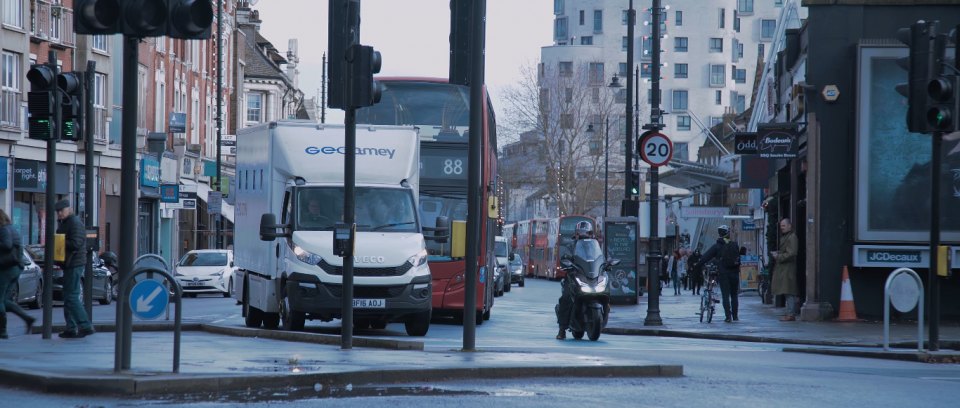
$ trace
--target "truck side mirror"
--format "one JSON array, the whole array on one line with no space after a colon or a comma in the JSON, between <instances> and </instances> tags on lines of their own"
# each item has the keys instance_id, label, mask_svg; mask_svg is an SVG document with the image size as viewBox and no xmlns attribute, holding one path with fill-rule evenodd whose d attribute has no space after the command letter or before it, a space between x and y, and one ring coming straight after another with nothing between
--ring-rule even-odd
<instances>
[{"instance_id":1,"label":"truck side mirror","mask_svg":"<svg viewBox=\"0 0 960 408\"><path fill-rule=\"evenodd\" d=\"M261 215L260 230L259 234L262 241L274 241L278 237L283 235L276 232L277 227L283 227L276 224L276 215L270 213L266 213Z\"/></svg>"}]
</instances>

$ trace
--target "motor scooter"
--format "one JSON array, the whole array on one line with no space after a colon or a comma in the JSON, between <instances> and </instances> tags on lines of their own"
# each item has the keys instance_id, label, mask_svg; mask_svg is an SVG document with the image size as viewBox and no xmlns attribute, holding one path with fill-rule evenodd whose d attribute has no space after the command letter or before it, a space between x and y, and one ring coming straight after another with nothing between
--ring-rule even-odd
<instances>
[{"instance_id":1,"label":"motor scooter","mask_svg":"<svg viewBox=\"0 0 960 408\"><path fill-rule=\"evenodd\" d=\"M573 284L572 292L574 299L570 317L569 328L575 339L582 339L585 333L592 342L598 340L602 329L606 324L609 316L610 280L608 274L610 267L620 264L620 260L614 259L605 260L597 239L581 239L576 241L573 254L564 256L560 261L561 266L569 276L566 281L568 285ZM559 304L555 309L559 316Z\"/></svg>"}]
</instances>

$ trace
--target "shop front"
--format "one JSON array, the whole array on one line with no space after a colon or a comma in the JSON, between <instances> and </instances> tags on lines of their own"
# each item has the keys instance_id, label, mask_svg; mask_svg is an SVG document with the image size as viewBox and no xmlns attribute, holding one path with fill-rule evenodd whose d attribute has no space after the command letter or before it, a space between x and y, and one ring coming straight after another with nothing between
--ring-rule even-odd
<instances>
[{"instance_id":1,"label":"shop front","mask_svg":"<svg viewBox=\"0 0 960 408\"><path fill-rule=\"evenodd\" d=\"M158 209L160 194L160 163L155 157L145 156L141 159L140 174L140 196L138 203L137 251L138 255L158 252Z\"/></svg>"},{"instance_id":2,"label":"shop front","mask_svg":"<svg viewBox=\"0 0 960 408\"><path fill-rule=\"evenodd\" d=\"M10 215L14 226L18 229L22 240L26 244L45 244L44 238L46 217L46 191L48 180L53 180L55 185L56 200L66 198L69 193L69 174L70 166L65 164L56 164L55 173L52 179L48 178L45 162L28 160L14 159L13 168L13 189L14 193L12 210Z\"/></svg>"}]
</instances>

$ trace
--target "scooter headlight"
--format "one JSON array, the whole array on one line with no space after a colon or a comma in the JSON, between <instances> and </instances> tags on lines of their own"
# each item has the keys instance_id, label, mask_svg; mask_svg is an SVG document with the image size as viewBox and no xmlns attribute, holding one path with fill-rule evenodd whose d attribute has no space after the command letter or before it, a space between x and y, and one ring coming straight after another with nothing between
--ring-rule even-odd
<instances>
[{"instance_id":1,"label":"scooter headlight","mask_svg":"<svg viewBox=\"0 0 960 408\"><path fill-rule=\"evenodd\" d=\"M582 281L579 277L575 277L574 279L580 288L581 292L586 293L594 293L594 289L589 283Z\"/></svg>"},{"instance_id":2,"label":"scooter headlight","mask_svg":"<svg viewBox=\"0 0 960 408\"><path fill-rule=\"evenodd\" d=\"M596 286L596 292L598 293L605 292L606 290L607 284L607 280L608 280L606 275L602 275L598 278L598 282Z\"/></svg>"},{"instance_id":3,"label":"scooter headlight","mask_svg":"<svg viewBox=\"0 0 960 408\"><path fill-rule=\"evenodd\" d=\"M322 261L322 257L316 254L310 252L297 245L294 244L292 250L298 260L304 263L312 265L317 265Z\"/></svg>"}]
</instances>

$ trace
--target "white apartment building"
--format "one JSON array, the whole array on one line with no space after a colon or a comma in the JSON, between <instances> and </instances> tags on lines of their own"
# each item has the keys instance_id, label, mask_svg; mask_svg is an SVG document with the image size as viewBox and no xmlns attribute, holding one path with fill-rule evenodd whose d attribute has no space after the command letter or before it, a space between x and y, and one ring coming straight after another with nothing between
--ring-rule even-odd
<instances>
[{"instance_id":1,"label":"white apartment building","mask_svg":"<svg viewBox=\"0 0 960 408\"><path fill-rule=\"evenodd\" d=\"M706 129L721 121L725 113L741 113L750 107L754 84L757 75L758 57L768 58L780 15L787 0L663 0L661 31L661 109L667 112L664 131L674 142L674 158L695 161L698 149L706 140ZM541 70L563 72L574 67L585 67L594 86L606 86L616 74L625 86L625 75L634 75L639 68L639 82L634 76L634 85L640 84L636 111L641 125L649 121L651 96L652 14L649 0L633 1L637 16L634 31L634 67L627 67L628 0L554 0L554 20L553 45L541 48ZM619 88L616 99L621 115L625 115L625 88ZM801 16L805 19L806 11L801 8ZM620 130L625 131L622 116Z\"/></svg>"}]
</instances>

